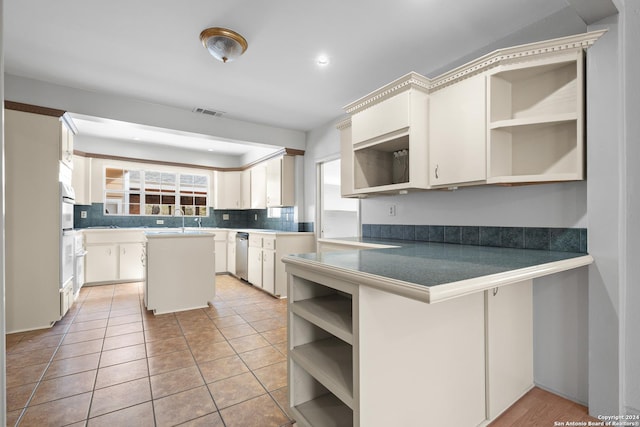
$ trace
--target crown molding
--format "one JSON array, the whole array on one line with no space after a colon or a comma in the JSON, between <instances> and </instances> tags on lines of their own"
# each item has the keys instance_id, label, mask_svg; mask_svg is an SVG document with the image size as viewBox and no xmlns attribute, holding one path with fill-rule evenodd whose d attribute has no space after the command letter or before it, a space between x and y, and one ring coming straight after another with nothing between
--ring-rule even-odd
<instances>
[{"instance_id":1,"label":"crown molding","mask_svg":"<svg viewBox=\"0 0 640 427\"><path fill-rule=\"evenodd\" d=\"M357 100L344 107L345 111L351 115L368 108L393 96L410 89L416 89L428 93L432 92L474 75L484 72L492 68L509 63L530 61L551 54L568 53L577 53L593 45L608 30L604 29L570 36L499 49L460 66L431 79L414 72L409 73Z\"/></svg>"},{"instance_id":2,"label":"crown molding","mask_svg":"<svg viewBox=\"0 0 640 427\"><path fill-rule=\"evenodd\" d=\"M341 130L351 127L351 117L349 117L343 120L342 120L336 124L336 129Z\"/></svg>"}]
</instances>

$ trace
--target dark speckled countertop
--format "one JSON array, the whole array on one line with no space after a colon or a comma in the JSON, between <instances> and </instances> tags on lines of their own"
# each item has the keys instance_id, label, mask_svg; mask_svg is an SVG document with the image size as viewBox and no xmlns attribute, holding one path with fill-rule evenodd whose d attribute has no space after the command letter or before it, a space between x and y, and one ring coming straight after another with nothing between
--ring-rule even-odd
<instances>
[{"instance_id":1,"label":"dark speckled countertop","mask_svg":"<svg viewBox=\"0 0 640 427\"><path fill-rule=\"evenodd\" d=\"M403 294L402 289L393 289L393 285L410 289L412 294L423 294L419 299L435 303L435 297L446 299L456 296L520 281L590 264L593 260L591 256L581 253L505 248L435 243L355 238L346 239L326 239L321 241L337 244L369 244L394 246L385 248L359 249L293 255L285 258L285 262L298 265L304 265L342 275L346 278L351 276L363 279L370 284L376 279L384 285L379 286L395 293Z\"/></svg>"}]
</instances>

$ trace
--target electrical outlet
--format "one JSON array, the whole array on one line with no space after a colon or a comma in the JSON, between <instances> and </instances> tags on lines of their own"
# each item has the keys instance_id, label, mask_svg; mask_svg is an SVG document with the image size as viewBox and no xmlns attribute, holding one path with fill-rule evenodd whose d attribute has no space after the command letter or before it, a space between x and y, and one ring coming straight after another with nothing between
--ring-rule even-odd
<instances>
[{"instance_id":1,"label":"electrical outlet","mask_svg":"<svg viewBox=\"0 0 640 427\"><path fill-rule=\"evenodd\" d=\"M157 225L162 225L164 224L164 220L162 219L157 219L156 222Z\"/></svg>"},{"instance_id":2,"label":"electrical outlet","mask_svg":"<svg viewBox=\"0 0 640 427\"><path fill-rule=\"evenodd\" d=\"M225 220L229 220L229 214L223 214L222 219Z\"/></svg>"},{"instance_id":3,"label":"electrical outlet","mask_svg":"<svg viewBox=\"0 0 640 427\"><path fill-rule=\"evenodd\" d=\"M82 219L86 219L87 217L87 211L82 211L80 212L80 216Z\"/></svg>"},{"instance_id":4,"label":"electrical outlet","mask_svg":"<svg viewBox=\"0 0 640 427\"><path fill-rule=\"evenodd\" d=\"M396 205L388 205L388 216L395 216L396 214Z\"/></svg>"},{"instance_id":5,"label":"electrical outlet","mask_svg":"<svg viewBox=\"0 0 640 427\"><path fill-rule=\"evenodd\" d=\"M258 219L258 215L256 214L254 214L254 220L257 221Z\"/></svg>"}]
</instances>

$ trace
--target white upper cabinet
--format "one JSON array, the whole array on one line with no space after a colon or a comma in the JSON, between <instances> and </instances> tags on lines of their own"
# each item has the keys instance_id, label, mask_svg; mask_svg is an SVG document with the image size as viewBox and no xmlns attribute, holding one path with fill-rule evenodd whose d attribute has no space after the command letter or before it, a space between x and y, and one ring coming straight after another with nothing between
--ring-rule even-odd
<instances>
[{"instance_id":1,"label":"white upper cabinet","mask_svg":"<svg viewBox=\"0 0 640 427\"><path fill-rule=\"evenodd\" d=\"M262 163L254 166L250 169L251 193L251 209L262 209L266 208L266 165Z\"/></svg>"},{"instance_id":2,"label":"white upper cabinet","mask_svg":"<svg viewBox=\"0 0 640 427\"><path fill-rule=\"evenodd\" d=\"M346 168L353 168L353 188L355 194L364 194L372 192L394 192L412 189L429 189L427 162L428 158L427 128L428 112L427 78L414 73L410 73L345 108L354 112L351 118L351 137L353 145L353 158L346 162Z\"/></svg>"},{"instance_id":3,"label":"white upper cabinet","mask_svg":"<svg viewBox=\"0 0 640 427\"><path fill-rule=\"evenodd\" d=\"M66 112L60 119L62 126L60 126L60 160L70 168L73 169L74 134L77 133L75 126L70 116Z\"/></svg>"},{"instance_id":4,"label":"white upper cabinet","mask_svg":"<svg viewBox=\"0 0 640 427\"><path fill-rule=\"evenodd\" d=\"M583 54L582 49L574 49L568 52L544 57L526 62L503 65L492 71L488 80L489 90L488 104L489 112L488 153L488 183L499 183L578 180L584 179L584 141Z\"/></svg>"},{"instance_id":5,"label":"white upper cabinet","mask_svg":"<svg viewBox=\"0 0 640 427\"><path fill-rule=\"evenodd\" d=\"M350 118L337 125L340 132L343 197L364 196L368 194L404 193L408 191L464 185L551 182L584 179L584 50L593 44L605 31L596 31L573 36L497 50L432 79L412 72L344 107Z\"/></svg>"},{"instance_id":6,"label":"white upper cabinet","mask_svg":"<svg viewBox=\"0 0 640 427\"><path fill-rule=\"evenodd\" d=\"M485 74L479 74L454 84L434 91L430 94L429 137L429 156L430 182L432 187L447 186L469 183L485 182L486 176L486 127Z\"/></svg>"},{"instance_id":7,"label":"white upper cabinet","mask_svg":"<svg viewBox=\"0 0 640 427\"><path fill-rule=\"evenodd\" d=\"M272 207L293 206L295 203L295 162L293 156L283 156L268 160L266 163L266 207Z\"/></svg>"},{"instance_id":8,"label":"white upper cabinet","mask_svg":"<svg viewBox=\"0 0 640 427\"><path fill-rule=\"evenodd\" d=\"M241 172L241 209L251 209L251 194L252 190L251 183L251 170L245 170Z\"/></svg>"},{"instance_id":9,"label":"white upper cabinet","mask_svg":"<svg viewBox=\"0 0 640 427\"><path fill-rule=\"evenodd\" d=\"M241 209L241 194L242 173L239 171L215 171L214 175L215 183L215 209Z\"/></svg>"}]
</instances>

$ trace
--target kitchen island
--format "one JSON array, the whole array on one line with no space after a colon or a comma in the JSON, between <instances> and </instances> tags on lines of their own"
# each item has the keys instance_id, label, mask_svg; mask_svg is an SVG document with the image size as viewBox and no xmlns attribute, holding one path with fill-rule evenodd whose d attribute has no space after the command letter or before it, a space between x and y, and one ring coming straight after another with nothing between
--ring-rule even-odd
<instances>
[{"instance_id":1,"label":"kitchen island","mask_svg":"<svg viewBox=\"0 0 640 427\"><path fill-rule=\"evenodd\" d=\"M431 426L485 426L533 387L533 348L532 279L593 263L590 255L578 253L382 240L354 239L326 242L331 251L288 256L283 259L289 276L289 403L296 419L303 426L341 425L358 426L418 425Z\"/></svg>"},{"instance_id":2,"label":"kitchen island","mask_svg":"<svg viewBox=\"0 0 640 427\"><path fill-rule=\"evenodd\" d=\"M207 307L209 302L215 297L215 234L207 231L148 231L144 233L147 240L146 251L146 277L144 289L144 304L148 310L153 310L154 314L159 314Z\"/></svg>"}]
</instances>

